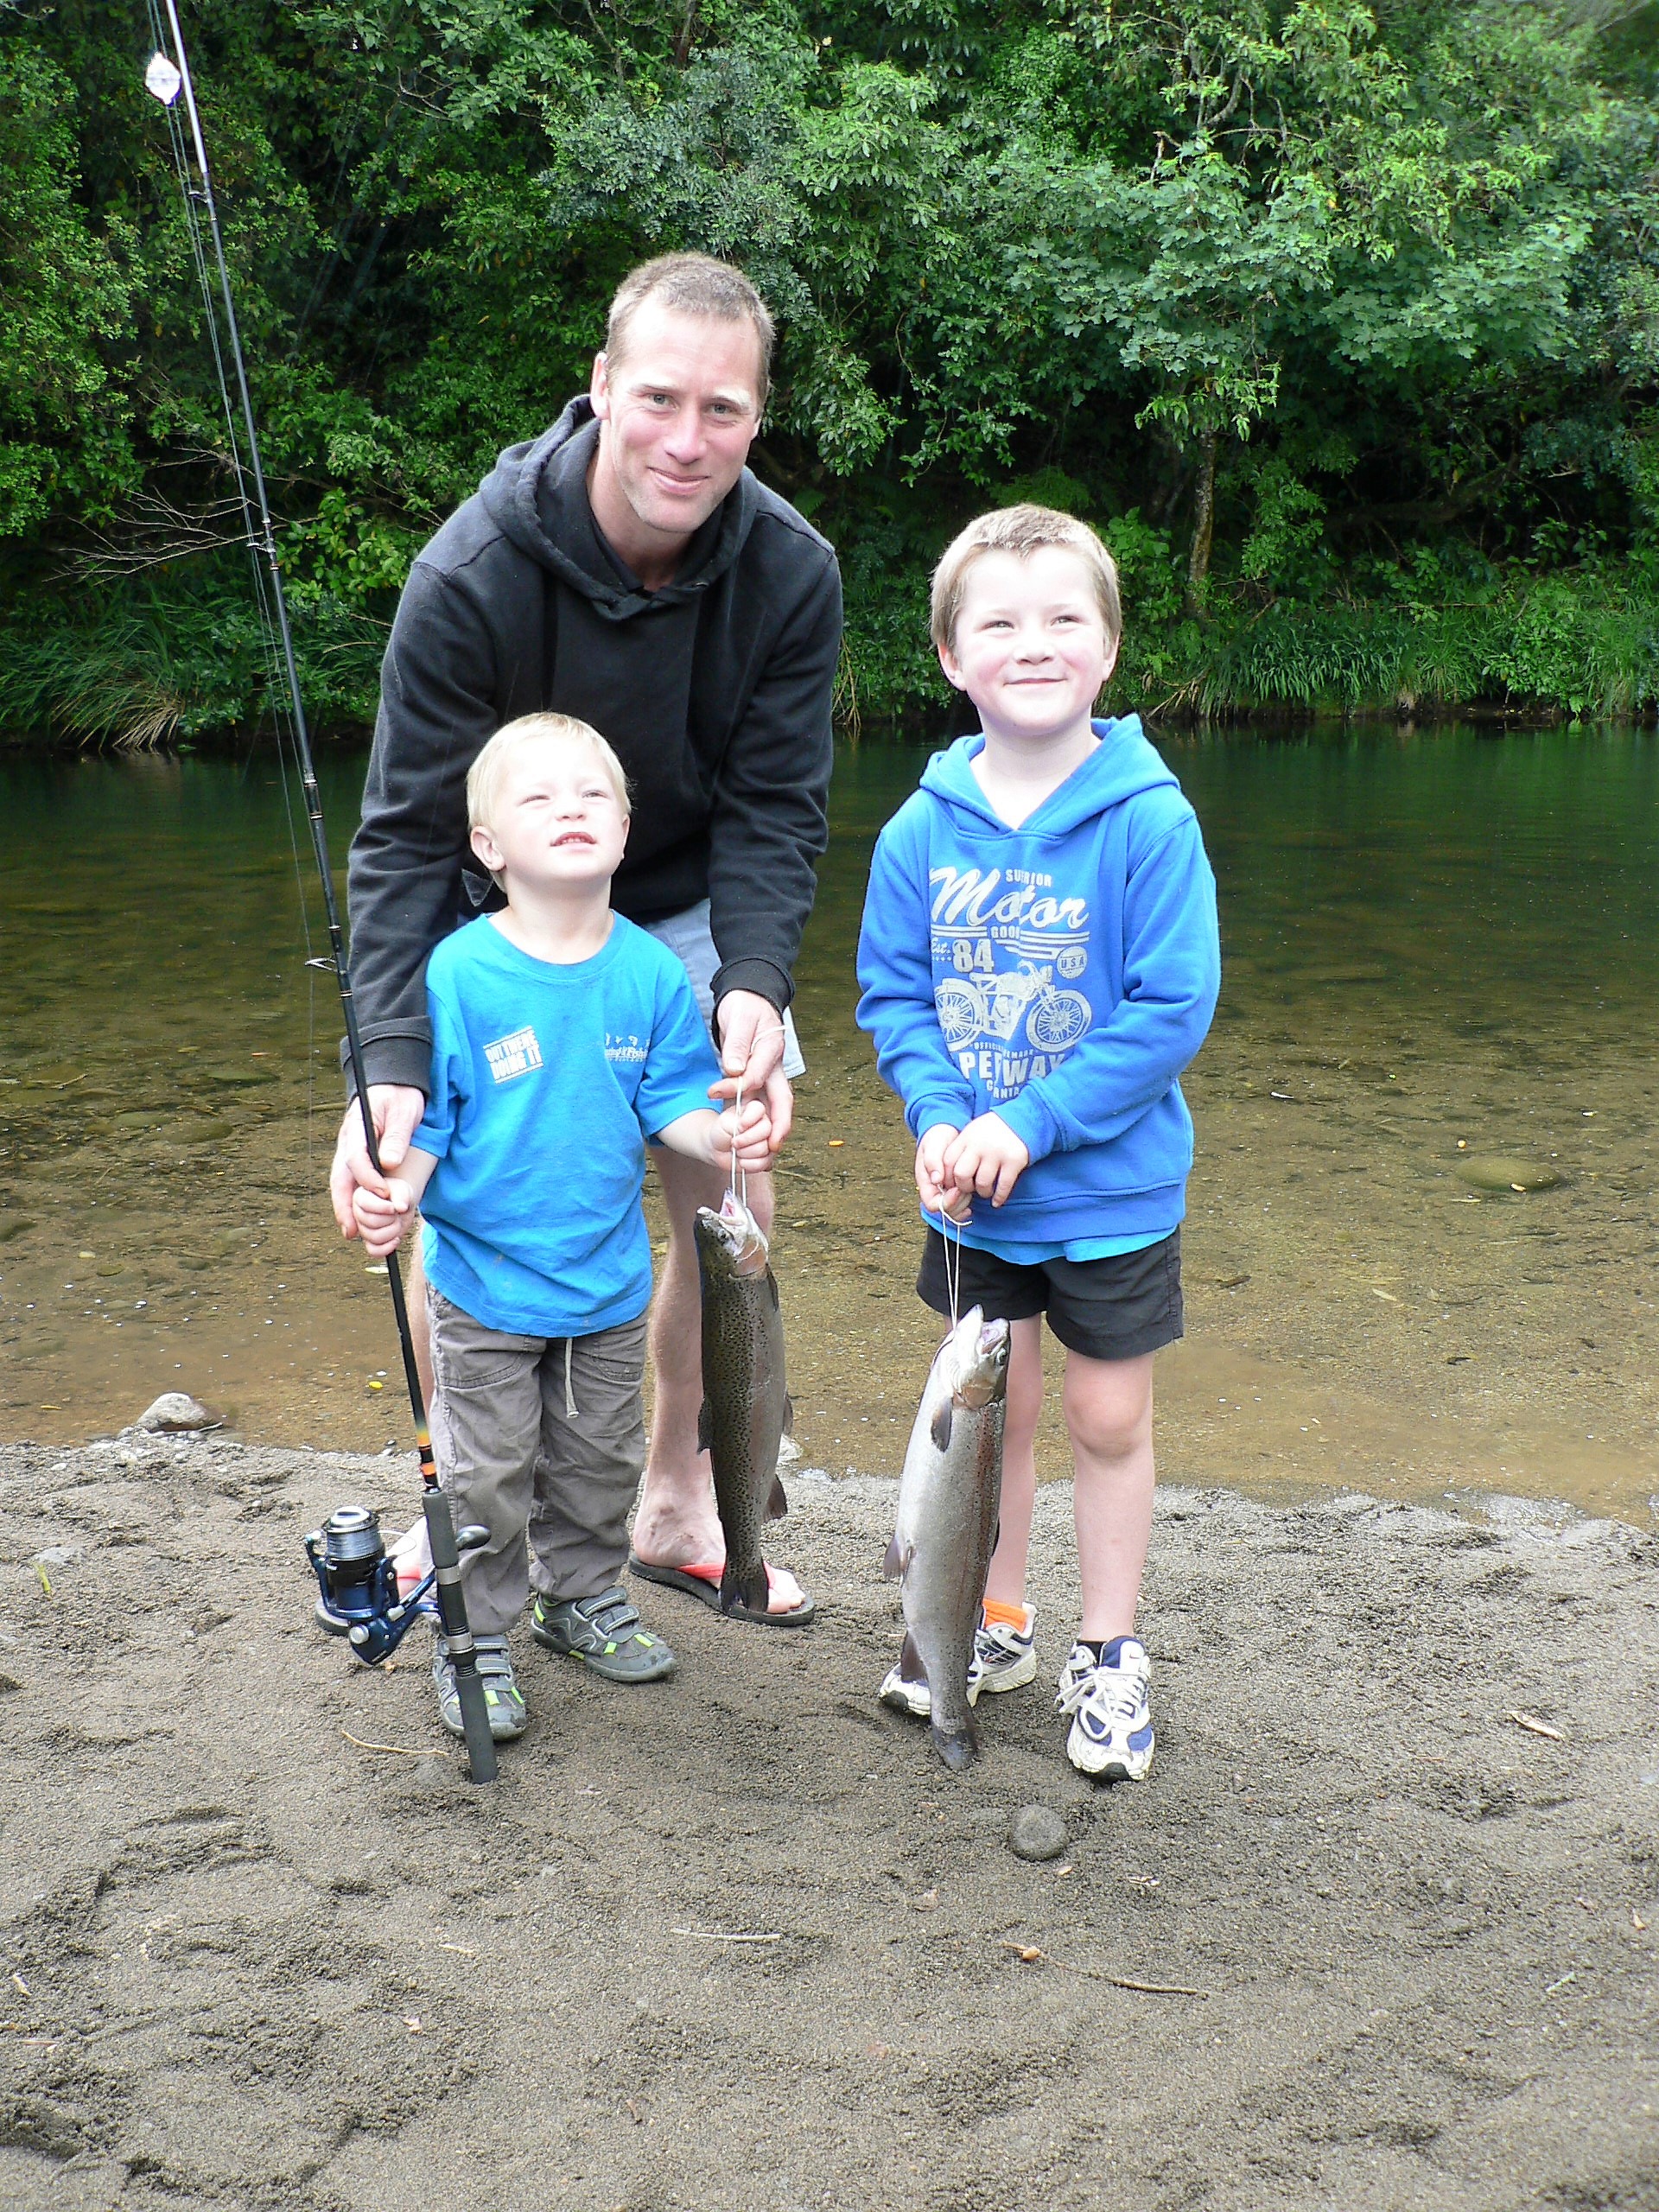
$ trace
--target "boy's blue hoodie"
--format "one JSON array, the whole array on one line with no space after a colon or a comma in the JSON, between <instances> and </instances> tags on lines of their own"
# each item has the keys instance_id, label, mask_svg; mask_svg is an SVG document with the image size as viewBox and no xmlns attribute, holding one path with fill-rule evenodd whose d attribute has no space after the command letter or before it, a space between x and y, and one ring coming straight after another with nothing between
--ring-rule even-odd
<instances>
[{"instance_id":1,"label":"boy's blue hoodie","mask_svg":"<svg viewBox=\"0 0 1659 2212\"><path fill-rule=\"evenodd\" d=\"M872 863L859 956L859 1023L874 1035L880 1074L903 1101L912 1136L995 1109L1027 1146L1032 1161L1001 1209L976 1199L974 1221L994 1236L1055 1247L1074 1240L1169 1232L1182 1219L1193 1128L1177 1077L1204 1042L1220 986L1215 884L1192 810L1134 716L1094 723L1102 744L1017 830L1001 821L982 794L969 765L985 741L974 734L931 760L917 791L881 831Z\"/></svg>"}]
</instances>

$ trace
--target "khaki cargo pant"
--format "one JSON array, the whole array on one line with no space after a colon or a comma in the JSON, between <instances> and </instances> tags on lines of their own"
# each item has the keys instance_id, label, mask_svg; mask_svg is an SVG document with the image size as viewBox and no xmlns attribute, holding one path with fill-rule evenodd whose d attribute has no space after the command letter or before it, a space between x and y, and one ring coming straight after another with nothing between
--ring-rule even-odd
<instances>
[{"instance_id":1,"label":"khaki cargo pant","mask_svg":"<svg viewBox=\"0 0 1659 2212\"><path fill-rule=\"evenodd\" d=\"M442 1485L453 1500L456 1527L481 1522L492 1533L488 1546L462 1557L462 1576L469 1625L475 1634L501 1634L523 1611L531 1588L555 1602L591 1597L618 1583L627 1554L626 1521L645 1460L642 1402L646 1319L574 1339L522 1336L488 1329L428 1285L435 1390L430 1430Z\"/></svg>"}]
</instances>

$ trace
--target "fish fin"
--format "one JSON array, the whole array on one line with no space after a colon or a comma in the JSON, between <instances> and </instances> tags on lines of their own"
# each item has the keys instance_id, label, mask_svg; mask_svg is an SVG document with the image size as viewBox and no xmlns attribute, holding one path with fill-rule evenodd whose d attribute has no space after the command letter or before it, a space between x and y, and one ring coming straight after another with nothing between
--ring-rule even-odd
<instances>
[{"instance_id":1,"label":"fish fin","mask_svg":"<svg viewBox=\"0 0 1659 2212\"><path fill-rule=\"evenodd\" d=\"M710 1450L712 1428L711 1408L709 1402L705 1397L700 1404L697 1422L697 1433L698 1448L700 1452Z\"/></svg>"},{"instance_id":2,"label":"fish fin","mask_svg":"<svg viewBox=\"0 0 1659 2212\"><path fill-rule=\"evenodd\" d=\"M740 1608L751 1616L764 1616L770 1608L770 1583L766 1567L763 1560L746 1575L735 1573L728 1564L722 1574L720 1588L720 1604L722 1613L729 1614Z\"/></svg>"},{"instance_id":3,"label":"fish fin","mask_svg":"<svg viewBox=\"0 0 1659 2212\"><path fill-rule=\"evenodd\" d=\"M772 1484L766 1508L766 1516L769 1521L785 1517L788 1511L788 1500L781 1478L774 1473Z\"/></svg>"},{"instance_id":4,"label":"fish fin","mask_svg":"<svg viewBox=\"0 0 1659 2212\"><path fill-rule=\"evenodd\" d=\"M936 1722L931 1725L931 1741L938 1755L950 1770L960 1773L973 1763L978 1750L978 1738L971 1714L964 1714L961 1726L946 1732Z\"/></svg>"},{"instance_id":5,"label":"fish fin","mask_svg":"<svg viewBox=\"0 0 1659 2212\"><path fill-rule=\"evenodd\" d=\"M887 1580L902 1582L913 1554L913 1547L902 1548L896 1530L888 1547L884 1563L884 1575Z\"/></svg>"},{"instance_id":6,"label":"fish fin","mask_svg":"<svg viewBox=\"0 0 1659 2212\"><path fill-rule=\"evenodd\" d=\"M924 1681L927 1680L927 1670L912 1635L907 1631L899 1660L899 1671L903 1679L912 1681Z\"/></svg>"},{"instance_id":7,"label":"fish fin","mask_svg":"<svg viewBox=\"0 0 1659 2212\"><path fill-rule=\"evenodd\" d=\"M937 1449L943 1453L949 1450L953 1424L952 1401L946 1397L935 1414L930 1427L931 1438Z\"/></svg>"},{"instance_id":8,"label":"fish fin","mask_svg":"<svg viewBox=\"0 0 1659 2212\"><path fill-rule=\"evenodd\" d=\"M783 1403L783 1433L793 1436L795 1420L795 1410L791 1397L785 1392Z\"/></svg>"}]
</instances>

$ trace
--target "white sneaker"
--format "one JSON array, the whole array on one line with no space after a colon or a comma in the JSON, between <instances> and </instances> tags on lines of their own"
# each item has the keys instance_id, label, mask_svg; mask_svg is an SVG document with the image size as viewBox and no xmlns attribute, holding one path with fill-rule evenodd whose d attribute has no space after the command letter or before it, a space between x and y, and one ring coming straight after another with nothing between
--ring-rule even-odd
<instances>
[{"instance_id":1,"label":"white sneaker","mask_svg":"<svg viewBox=\"0 0 1659 2212\"><path fill-rule=\"evenodd\" d=\"M1038 1665L1034 1641L1035 1609L1027 1605L1024 1609L1024 1626L1018 1628L1004 1624L982 1624L976 1633L969 1688L976 1682L988 1694L997 1694L1025 1686L1035 1679Z\"/></svg>"},{"instance_id":2,"label":"white sneaker","mask_svg":"<svg viewBox=\"0 0 1659 2212\"><path fill-rule=\"evenodd\" d=\"M924 1675L912 1678L902 1672L902 1656L885 1677L878 1694L880 1703L923 1721L931 1719L931 1688ZM969 1705L974 1706L983 1685L983 1674L976 1651L970 1662L966 1687Z\"/></svg>"},{"instance_id":3,"label":"white sneaker","mask_svg":"<svg viewBox=\"0 0 1659 2212\"><path fill-rule=\"evenodd\" d=\"M1071 1762L1080 1772L1111 1782L1144 1779L1151 1766L1155 1738L1148 1703L1150 1662L1140 1639L1126 1636L1108 1643L1099 1662L1087 1644L1076 1643L1059 1679L1056 1704L1059 1713L1073 1716L1065 1751Z\"/></svg>"},{"instance_id":4,"label":"white sneaker","mask_svg":"<svg viewBox=\"0 0 1659 2212\"><path fill-rule=\"evenodd\" d=\"M1023 1630L1003 1624L982 1625L977 1630L967 1681L967 1695L971 1707L982 1692L996 1694L1024 1686L1034 1679L1038 1669L1034 1642L1034 1609L1027 1605ZM925 1678L910 1678L901 1672L902 1661L890 1670L879 1692L880 1701L918 1719L931 1719L931 1690Z\"/></svg>"}]
</instances>

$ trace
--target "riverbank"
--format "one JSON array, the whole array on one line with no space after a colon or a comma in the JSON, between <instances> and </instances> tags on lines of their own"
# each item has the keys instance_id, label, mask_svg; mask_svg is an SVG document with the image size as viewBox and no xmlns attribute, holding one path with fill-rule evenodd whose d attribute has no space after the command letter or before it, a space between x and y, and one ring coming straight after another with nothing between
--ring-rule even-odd
<instances>
[{"instance_id":1,"label":"riverbank","mask_svg":"<svg viewBox=\"0 0 1659 2212\"><path fill-rule=\"evenodd\" d=\"M1218 583L1201 620L1185 609L1168 546L1154 555L1135 536L1125 572L1126 632L1109 700L1112 712L1140 711L1173 730L1274 718L1293 724L1325 717L1541 726L1598 719L1651 719L1659 703L1659 593L1647 568L1546 570L1515 563L1445 604L1345 577L1324 594L1301 597ZM0 626L0 729L26 748L92 746L123 750L229 746L246 754L267 713L269 660L243 572L229 577L77 599L32 598ZM861 582L854 563L836 713L841 733L854 739L944 728L953 706L927 644L927 563ZM372 727L388 623L344 601L310 593L296 610L296 643L313 728L359 741Z\"/></svg>"},{"instance_id":2,"label":"riverbank","mask_svg":"<svg viewBox=\"0 0 1659 2212\"><path fill-rule=\"evenodd\" d=\"M225 2204L409 2212L439 2201L531 2208L949 2208L1015 2203L1510 2212L1520 2206L1649 2205L1659 2170L1654 1965L1659 1876L1652 1840L1657 1545L1623 1527L1496 1505L1470 1518L1347 1497L1287 1510L1215 1491L1161 1496L1145 1606L1161 1743L1148 1783L1097 1792L1070 1771L1043 1683L983 1710L984 1755L959 1783L872 1695L895 1639L895 1600L880 1576L893 1485L796 1474L785 1547L823 1607L807 1632L770 1639L656 1592L649 1613L679 1649L680 1674L662 1689L622 1694L520 1642L534 1724L492 1790L474 1790L435 1720L419 1635L385 1675L370 1675L314 1630L300 1533L347 1498L406 1515L416 1484L406 1457L360 1459L129 1433L73 1449L0 1446L0 1651L10 1761L0 1897L10 1977L0 2044L0 2197L17 2212L192 2212ZM1034 1555L1045 1670L1057 1669L1076 1599L1064 1484L1040 1494ZM1028 1865L1007 1847L1010 1814L1034 1801L1066 1822L1063 1855Z\"/></svg>"}]
</instances>

